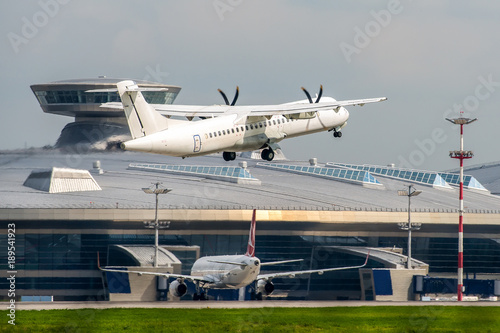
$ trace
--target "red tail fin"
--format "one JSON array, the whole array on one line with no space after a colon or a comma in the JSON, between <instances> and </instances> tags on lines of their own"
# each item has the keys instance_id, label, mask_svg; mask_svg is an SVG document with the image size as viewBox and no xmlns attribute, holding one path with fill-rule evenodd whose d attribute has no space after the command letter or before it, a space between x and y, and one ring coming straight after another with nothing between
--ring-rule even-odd
<instances>
[{"instance_id":1,"label":"red tail fin","mask_svg":"<svg viewBox=\"0 0 500 333\"><path fill-rule=\"evenodd\" d=\"M247 252L244 254L247 256L254 257L255 255L255 239L256 219L256 211L254 208L253 212L252 219L249 236L247 248Z\"/></svg>"}]
</instances>

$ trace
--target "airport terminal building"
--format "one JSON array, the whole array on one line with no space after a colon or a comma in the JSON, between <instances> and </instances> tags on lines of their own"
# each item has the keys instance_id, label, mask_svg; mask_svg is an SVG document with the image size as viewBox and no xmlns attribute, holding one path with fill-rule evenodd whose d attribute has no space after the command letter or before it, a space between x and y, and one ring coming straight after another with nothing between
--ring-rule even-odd
<instances>
[{"instance_id":1,"label":"airport terminal building","mask_svg":"<svg viewBox=\"0 0 500 333\"><path fill-rule=\"evenodd\" d=\"M294 259L305 260L272 267L273 271L284 271L359 265L371 250L367 266L371 273L354 270L339 271L293 279L274 279L275 291L269 298L350 300L359 299L383 299L396 292L397 286L394 270L404 270L407 263L408 233L397 225L408 221L408 197L398 196L398 191L412 185L423 193L411 199L411 221L422 226L412 234L411 252L416 275L456 279L458 239L458 177L456 173L400 169L394 166L356 165L338 161L301 161L277 160L268 163L244 153L234 161L226 162L218 155L185 159L141 153L90 149L78 153L56 148L4 152L0 154L0 244L6 244L0 255L2 276L16 271L16 298L22 301L37 296L63 301L78 300L111 300L114 294L121 294L123 299L142 300L130 287L139 277L130 275L130 281L119 283L98 270L98 255L102 266L119 266L151 268L153 261L154 230L144 227L155 218L155 197L141 190L157 182L172 191L159 196L159 221L170 221L159 232L159 268L189 274L192 263L200 256L245 253L252 211L257 208L256 254L263 262ZM465 180L464 269L467 279L500 280L500 162L467 170ZM44 111L74 116L77 130L70 137L82 129L78 123L97 124L101 121L125 125L119 114L105 114L95 107L103 101L115 101L114 95L88 97L86 91L96 89L96 83L62 81L54 84L31 86ZM165 300L165 288L160 281L152 280L146 288L158 300ZM212 291L208 294L215 299L243 299L240 291ZM168 86L171 95L151 96L169 104L181 88ZM0 283L0 299L8 301L9 282L4 278ZM8 255L7 244L15 239L15 256ZM466 293L488 295L483 291L476 291L466 283ZM111 87L114 83L102 77L102 86ZM65 139L64 130L59 141L69 143L73 140ZM457 291L442 289L442 293L452 294Z\"/></svg>"},{"instance_id":2,"label":"airport terminal building","mask_svg":"<svg viewBox=\"0 0 500 333\"><path fill-rule=\"evenodd\" d=\"M198 256L245 253L252 208L257 208L256 255L263 261L306 259L302 262L275 267L278 271L358 265L364 261L364 254L351 251L353 247L370 248L401 249L403 255L391 261L372 254L367 266L371 268L406 267L407 232L398 228L398 223L408 221L407 198L398 196L396 191L411 183L424 193L412 200L412 221L421 224L421 230L413 232L412 255L416 262L426 263L430 276L456 277L457 261L457 188L441 180L435 185L438 173L421 176L431 183L384 176L379 173L366 174L352 168L335 167L331 164L290 161L267 163L244 158L228 163L216 156L186 159L127 152L104 152L73 156L54 151L1 154L1 177L2 187L0 217L2 228L0 239L3 245L8 242L8 225L15 224L15 267L17 271L16 286L19 296L51 296L55 300L69 300L108 299L101 272L97 268L97 252L103 265L151 266L155 231L145 228L144 222L154 220L155 209L154 196L144 193L141 189L159 181L173 191L159 197L159 221L170 221L168 228L159 230L159 244L177 257L182 264L182 273L189 274L190 266ZM500 254L500 198L484 189L466 189L465 198L467 210L465 216L464 267L468 277L498 279ZM276 292L272 296L292 299L360 299L360 277L358 271L342 271L296 279L275 279ZM50 177L56 189L75 181L78 188L84 181L54 172L68 166L88 169L101 190L50 193L49 189L28 187L31 171L56 169ZM219 299L238 299L238 292L213 292ZM134 245L151 249L141 257L133 250ZM9 285L4 280L0 285L4 299ZM6 272L7 255L2 253L2 271ZM238 178L246 178L254 180L238 184Z\"/></svg>"}]
</instances>

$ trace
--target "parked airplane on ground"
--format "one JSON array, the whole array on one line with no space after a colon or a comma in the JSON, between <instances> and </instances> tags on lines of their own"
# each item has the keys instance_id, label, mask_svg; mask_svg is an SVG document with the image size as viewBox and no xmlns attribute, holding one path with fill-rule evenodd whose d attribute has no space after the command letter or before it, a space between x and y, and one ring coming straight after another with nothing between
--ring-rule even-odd
<instances>
[{"instance_id":1,"label":"parked airplane on ground","mask_svg":"<svg viewBox=\"0 0 500 333\"><path fill-rule=\"evenodd\" d=\"M98 260L98 266L101 271L125 273L136 273L140 275L153 275L176 279L169 286L169 293L175 297L181 297L187 293L187 287L185 280L193 282L196 286L196 292L193 297L194 300L206 300L205 292L200 293L200 289L205 291L208 289L238 289L249 285L255 282L253 295L258 299L262 299L262 296L271 294L274 290L274 286L272 280L279 277L284 278L294 278L299 275L317 273L321 275L325 272L359 268L364 267L367 263L369 256L369 251L364 263L358 266L329 268L297 271L280 272L276 273L260 274L260 269L262 266L283 264L293 262L302 261L302 259L270 262L261 262L255 255L256 210L254 208L253 213L246 254L240 255L205 256L196 260L191 269L191 275L137 271L119 269L115 268L101 268Z\"/></svg>"},{"instance_id":2,"label":"parked airplane on ground","mask_svg":"<svg viewBox=\"0 0 500 333\"><path fill-rule=\"evenodd\" d=\"M133 140L121 143L122 149L127 150L147 152L182 157L188 157L222 152L225 161L235 160L237 152L262 149L261 158L268 161L273 160L278 144L281 140L323 131L333 131L335 137L342 137L341 129L346 125L350 113L343 107L385 101L386 97L354 100L338 101L330 97L322 98L322 86L314 103L308 91L303 88L308 99L279 105L262 105L240 106L235 105L239 92L238 88L231 104L224 93L219 90L227 105L198 106L192 105L149 105L140 91L164 90L167 88L139 88L132 80L118 82L117 87L122 103L104 103L103 107L124 109ZM189 120L171 119L172 115L185 117ZM200 121L190 121L198 116Z\"/></svg>"}]
</instances>

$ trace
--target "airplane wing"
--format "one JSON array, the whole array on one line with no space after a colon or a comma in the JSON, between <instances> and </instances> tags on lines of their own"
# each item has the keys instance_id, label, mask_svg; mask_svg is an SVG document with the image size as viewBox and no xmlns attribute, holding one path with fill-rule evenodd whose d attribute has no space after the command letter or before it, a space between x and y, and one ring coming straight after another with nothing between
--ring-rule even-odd
<instances>
[{"instance_id":1,"label":"airplane wing","mask_svg":"<svg viewBox=\"0 0 500 333\"><path fill-rule=\"evenodd\" d=\"M206 106L196 105L192 105L150 104L153 107L161 114L167 116L172 116L193 117L197 116L202 117L215 117L226 114L230 114L239 112L235 108L241 110L246 107L239 106L237 107L233 106L219 105ZM104 108L115 109L123 109L123 106L121 102L108 102L100 105L100 107Z\"/></svg>"},{"instance_id":2,"label":"airplane wing","mask_svg":"<svg viewBox=\"0 0 500 333\"><path fill-rule=\"evenodd\" d=\"M150 272L130 270L121 269L115 268L104 268L100 267L99 260L98 256L98 269L105 272L131 273L142 275L148 275L161 276L167 278L171 278L187 280L193 282L197 281L202 282L208 283L212 283L215 281L207 277L205 277L186 275L170 273Z\"/></svg>"},{"instance_id":3,"label":"airplane wing","mask_svg":"<svg viewBox=\"0 0 500 333\"><path fill-rule=\"evenodd\" d=\"M284 115L335 109L340 107L361 105L362 107L365 104L386 101L387 97L374 98L339 101L332 101L316 103L292 103L273 105L254 105L242 106L220 105L203 106L199 105L186 105L164 104L151 104L158 112L164 115L169 116L198 117L214 117L231 114L246 114L249 116L263 116ZM124 108L118 101L101 104L101 107L117 109Z\"/></svg>"},{"instance_id":4,"label":"airplane wing","mask_svg":"<svg viewBox=\"0 0 500 333\"><path fill-rule=\"evenodd\" d=\"M178 278L186 280L193 282L193 281L208 282L213 282L203 277L187 275L177 274L171 273L149 272L141 271L137 271L113 268L103 268L99 267L99 270L107 272L129 273L133 273L141 275L150 275L161 276L167 278Z\"/></svg>"},{"instance_id":5,"label":"airplane wing","mask_svg":"<svg viewBox=\"0 0 500 333\"><path fill-rule=\"evenodd\" d=\"M266 274L259 274L256 280L264 280L268 281L278 277L290 278L294 278L298 275L317 273L321 275L325 272L343 270L360 268L365 267L367 263L369 258L369 251L363 264L358 266L340 267L320 269L310 270L296 271L282 272Z\"/></svg>"},{"instance_id":6,"label":"airplane wing","mask_svg":"<svg viewBox=\"0 0 500 333\"><path fill-rule=\"evenodd\" d=\"M203 117L208 117L232 114L248 114L248 116L268 116L294 114L305 112L310 112L333 109L341 107L359 105L361 106L365 104L378 102L386 100L388 98L383 97L379 98L361 99L355 100L337 101L314 103L298 103L290 104L268 105L231 106L225 105L200 106L186 105L151 105L162 114L170 116Z\"/></svg>"},{"instance_id":7,"label":"airplane wing","mask_svg":"<svg viewBox=\"0 0 500 333\"><path fill-rule=\"evenodd\" d=\"M261 266L278 265L287 263L298 262L305 260L303 259L295 259L291 260L276 261L272 262L261 262Z\"/></svg>"}]
</instances>

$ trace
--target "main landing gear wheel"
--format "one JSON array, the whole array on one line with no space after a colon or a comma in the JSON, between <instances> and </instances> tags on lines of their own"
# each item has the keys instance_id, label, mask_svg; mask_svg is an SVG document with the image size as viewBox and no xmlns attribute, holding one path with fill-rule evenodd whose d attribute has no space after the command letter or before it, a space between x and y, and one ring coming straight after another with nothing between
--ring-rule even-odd
<instances>
[{"instance_id":1,"label":"main landing gear wheel","mask_svg":"<svg viewBox=\"0 0 500 333\"><path fill-rule=\"evenodd\" d=\"M266 148L268 149L264 149L261 153L261 158L268 161L272 161L273 160L275 155L274 151L270 148Z\"/></svg>"},{"instance_id":2,"label":"main landing gear wheel","mask_svg":"<svg viewBox=\"0 0 500 333\"><path fill-rule=\"evenodd\" d=\"M230 161L235 160L236 156L236 153L234 152L223 152L223 159L226 161Z\"/></svg>"},{"instance_id":3,"label":"main landing gear wheel","mask_svg":"<svg viewBox=\"0 0 500 333\"><path fill-rule=\"evenodd\" d=\"M208 298L205 293L201 292L203 293L197 294L199 293L194 293L193 296L193 300L197 301L198 300L202 300L200 301L207 300L208 300Z\"/></svg>"},{"instance_id":4,"label":"main landing gear wheel","mask_svg":"<svg viewBox=\"0 0 500 333\"><path fill-rule=\"evenodd\" d=\"M257 293L254 291L252 291L250 295L250 300L263 300L263 296L262 292Z\"/></svg>"},{"instance_id":5,"label":"main landing gear wheel","mask_svg":"<svg viewBox=\"0 0 500 333\"><path fill-rule=\"evenodd\" d=\"M342 136L342 132L338 131L334 131L333 136L337 138L343 137Z\"/></svg>"}]
</instances>

